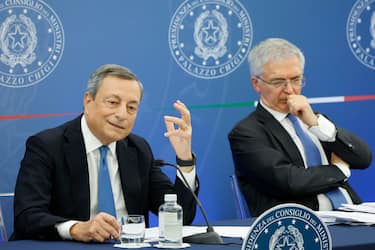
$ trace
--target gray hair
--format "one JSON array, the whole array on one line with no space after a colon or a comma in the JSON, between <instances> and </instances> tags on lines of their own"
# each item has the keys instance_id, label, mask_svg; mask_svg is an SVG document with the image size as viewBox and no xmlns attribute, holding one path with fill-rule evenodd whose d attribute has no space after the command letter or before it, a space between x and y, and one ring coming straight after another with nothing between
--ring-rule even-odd
<instances>
[{"instance_id":1,"label":"gray hair","mask_svg":"<svg viewBox=\"0 0 375 250\"><path fill-rule=\"evenodd\" d=\"M264 73L263 70L264 65L271 61L277 61L285 59L289 59L291 57L296 56L299 60L301 64L302 70L303 72L305 63L305 58L301 50L293 44L285 39L277 38L270 38L261 42L253 48L249 54L248 58L248 62L250 66L250 71L251 75L261 75Z\"/></svg>"},{"instance_id":2,"label":"gray hair","mask_svg":"<svg viewBox=\"0 0 375 250\"><path fill-rule=\"evenodd\" d=\"M121 79L130 80L134 80L138 83L140 90L140 97L142 100L143 92L143 86L142 84L135 74L131 72L128 68L119 65L113 64L107 64L101 66L92 73L89 79L86 91L87 92L91 95L93 99L95 99L97 92L101 85L104 78L108 76L113 76L117 77Z\"/></svg>"}]
</instances>

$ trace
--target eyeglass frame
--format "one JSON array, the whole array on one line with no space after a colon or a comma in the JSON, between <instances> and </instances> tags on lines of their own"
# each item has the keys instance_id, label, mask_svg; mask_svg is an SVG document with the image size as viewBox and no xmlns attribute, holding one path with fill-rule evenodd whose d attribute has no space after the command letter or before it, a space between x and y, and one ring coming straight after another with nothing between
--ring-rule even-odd
<instances>
[{"instance_id":1,"label":"eyeglass frame","mask_svg":"<svg viewBox=\"0 0 375 250\"><path fill-rule=\"evenodd\" d=\"M306 77L303 75L295 77L291 79L281 79L283 78L277 79L273 79L276 81L280 81L277 83L273 83L271 79L271 81L265 80L259 76L257 75L254 77L267 84L276 88L280 88L282 86L285 88L290 81L291 86L295 87L299 87L301 88L305 86L306 86ZM295 81L298 79L299 82L302 82L299 84L293 83L293 81ZM300 79L297 78L301 77L300 78Z\"/></svg>"}]
</instances>

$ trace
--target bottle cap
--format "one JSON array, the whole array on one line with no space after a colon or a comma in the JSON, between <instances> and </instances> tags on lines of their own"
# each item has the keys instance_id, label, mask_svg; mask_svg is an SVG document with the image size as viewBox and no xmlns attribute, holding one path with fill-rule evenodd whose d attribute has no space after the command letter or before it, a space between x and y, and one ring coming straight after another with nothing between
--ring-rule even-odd
<instances>
[{"instance_id":1,"label":"bottle cap","mask_svg":"<svg viewBox=\"0 0 375 250\"><path fill-rule=\"evenodd\" d=\"M164 197L164 201L177 201L177 195L175 194L165 194Z\"/></svg>"}]
</instances>

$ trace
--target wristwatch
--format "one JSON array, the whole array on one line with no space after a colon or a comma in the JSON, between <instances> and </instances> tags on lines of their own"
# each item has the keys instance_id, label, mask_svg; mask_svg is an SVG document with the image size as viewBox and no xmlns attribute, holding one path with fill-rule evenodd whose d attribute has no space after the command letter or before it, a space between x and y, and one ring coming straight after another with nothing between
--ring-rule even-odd
<instances>
[{"instance_id":1,"label":"wristwatch","mask_svg":"<svg viewBox=\"0 0 375 250\"><path fill-rule=\"evenodd\" d=\"M182 166L180 167L184 167L196 165L196 157L195 153L192 152L192 160L183 160L179 159L177 155L176 156L176 161L177 165Z\"/></svg>"}]
</instances>

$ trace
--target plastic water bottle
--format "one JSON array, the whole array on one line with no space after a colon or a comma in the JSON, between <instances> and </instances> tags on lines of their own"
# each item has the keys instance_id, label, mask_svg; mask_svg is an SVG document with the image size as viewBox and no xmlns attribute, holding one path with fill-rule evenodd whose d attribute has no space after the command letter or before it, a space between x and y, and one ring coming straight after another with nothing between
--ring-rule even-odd
<instances>
[{"instance_id":1,"label":"plastic water bottle","mask_svg":"<svg viewBox=\"0 0 375 250\"><path fill-rule=\"evenodd\" d=\"M182 222L183 214L182 207L177 204L177 194L165 194L164 199L165 203L159 207L159 215L158 213L159 221L159 245L166 247L176 247L182 245L182 232L183 226Z\"/></svg>"}]
</instances>

